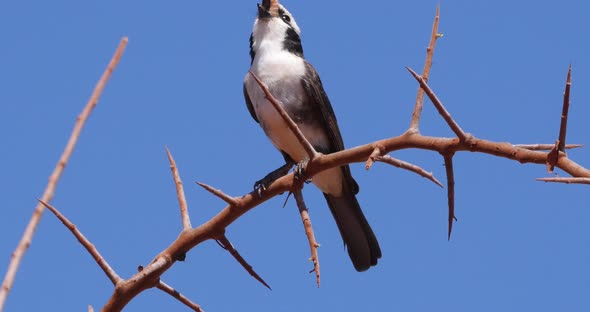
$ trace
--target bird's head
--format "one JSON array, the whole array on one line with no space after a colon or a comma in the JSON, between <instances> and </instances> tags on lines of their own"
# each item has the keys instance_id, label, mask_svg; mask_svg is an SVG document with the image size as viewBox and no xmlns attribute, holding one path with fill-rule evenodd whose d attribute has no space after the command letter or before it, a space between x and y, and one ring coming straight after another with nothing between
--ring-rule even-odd
<instances>
[{"instance_id":1,"label":"bird's head","mask_svg":"<svg viewBox=\"0 0 590 312\"><path fill-rule=\"evenodd\" d=\"M282 5L276 0L263 0L261 4L257 4L258 8L258 13L254 25L252 34L250 40L252 62L256 53L261 49L270 49L285 50L303 57L303 52L301 47L300 30L291 13Z\"/></svg>"}]
</instances>

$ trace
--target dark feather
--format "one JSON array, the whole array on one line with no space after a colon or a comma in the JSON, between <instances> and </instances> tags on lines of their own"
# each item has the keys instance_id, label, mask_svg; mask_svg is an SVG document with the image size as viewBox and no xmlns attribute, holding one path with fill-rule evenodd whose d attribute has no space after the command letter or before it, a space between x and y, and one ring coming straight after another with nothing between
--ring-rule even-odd
<instances>
[{"instance_id":1,"label":"dark feather","mask_svg":"<svg viewBox=\"0 0 590 312\"><path fill-rule=\"evenodd\" d=\"M283 42L284 49L302 58L304 57L302 45L300 36L297 33L292 27L291 27L287 29L286 35Z\"/></svg>"},{"instance_id":2,"label":"dark feather","mask_svg":"<svg viewBox=\"0 0 590 312\"><path fill-rule=\"evenodd\" d=\"M378 260L381 256L381 250L376 237L361 209L355 196L359 190L358 185L351 175L350 169L348 165L341 167L343 175L343 192L339 196L323 193L326 199L354 266L357 271L364 271L377 264ZM302 80L302 84L306 94L308 103L303 106L312 107L312 114L328 136L329 142L327 153L331 153L343 150L344 145L335 114L323 87L320 77L312 66L306 62L306 73Z\"/></svg>"},{"instance_id":3,"label":"dark feather","mask_svg":"<svg viewBox=\"0 0 590 312\"><path fill-rule=\"evenodd\" d=\"M249 52L251 59L251 66L255 58L255 54L256 54L253 48L254 43L254 39L253 34L251 34L249 40L250 49Z\"/></svg>"},{"instance_id":4,"label":"dark feather","mask_svg":"<svg viewBox=\"0 0 590 312\"><path fill-rule=\"evenodd\" d=\"M305 61L306 70L306 74L302 79L302 85L310 103L303 106L312 107L317 112L315 115L324 120L319 120L319 124L323 126L325 131L328 135L330 143L328 153L338 152L344 149L344 144L337 122L336 117L328 97L323 87L320 77L312 65ZM351 175L349 166L347 165L341 167L346 181L354 194L358 193L359 189L358 185Z\"/></svg>"}]
</instances>

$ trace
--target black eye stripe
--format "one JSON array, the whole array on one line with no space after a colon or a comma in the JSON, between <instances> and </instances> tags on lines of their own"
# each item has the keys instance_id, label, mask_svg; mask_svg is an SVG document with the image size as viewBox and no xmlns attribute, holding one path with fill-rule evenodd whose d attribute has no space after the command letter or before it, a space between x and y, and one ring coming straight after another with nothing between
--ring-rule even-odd
<instances>
[{"instance_id":1,"label":"black eye stripe","mask_svg":"<svg viewBox=\"0 0 590 312\"><path fill-rule=\"evenodd\" d=\"M284 49L294 54L303 58L303 51L300 37L293 28L292 29L291 27L287 29L286 35L284 39L283 44Z\"/></svg>"}]
</instances>

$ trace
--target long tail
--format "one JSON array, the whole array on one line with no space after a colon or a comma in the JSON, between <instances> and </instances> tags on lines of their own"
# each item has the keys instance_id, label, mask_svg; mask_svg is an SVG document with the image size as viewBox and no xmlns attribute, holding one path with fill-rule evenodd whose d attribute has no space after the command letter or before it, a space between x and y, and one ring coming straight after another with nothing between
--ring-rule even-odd
<instances>
[{"instance_id":1,"label":"long tail","mask_svg":"<svg viewBox=\"0 0 590 312\"><path fill-rule=\"evenodd\" d=\"M345 187L341 196L337 197L329 194L324 194L342 237L354 266L357 271L366 271L372 266L376 265L379 258L381 258L381 250L379 244L375 235L364 215L353 192L349 187Z\"/></svg>"}]
</instances>

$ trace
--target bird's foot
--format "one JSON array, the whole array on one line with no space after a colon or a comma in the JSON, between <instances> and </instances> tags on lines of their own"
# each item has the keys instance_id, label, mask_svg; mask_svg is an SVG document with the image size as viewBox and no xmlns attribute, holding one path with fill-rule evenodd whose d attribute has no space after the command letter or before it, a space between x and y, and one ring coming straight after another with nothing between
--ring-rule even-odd
<instances>
[{"instance_id":1,"label":"bird's foot","mask_svg":"<svg viewBox=\"0 0 590 312\"><path fill-rule=\"evenodd\" d=\"M308 164L310 159L307 157L306 157L298 163L297 164L294 170L295 178L296 179L300 180L304 178L305 174L305 170ZM312 180L311 178L304 181L305 183L309 183L313 181Z\"/></svg>"},{"instance_id":2,"label":"bird's foot","mask_svg":"<svg viewBox=\"0 0 590 312\"><path fill-rule=\"evenodd\" d=\"M262 192L266 191L267 187L271 185L274 181L282 177L287 174L293 165L293 163L286 163L286 164L275 170L269 173L262 179L255 182L254 187L254 191L255 189L260 197Z\"/></svg>"},{"instance_id":3,"label":"bird's foot","mask_svg":"<svg viewBox=\"0 0 590 312\"><path fill-rule=\"evenodd\" d=\"M262 179L255 182L253 189L254 187L254 189L257 193L259 197L261 197L263 191L266 191L266 186L264 181L266 177Z\"/></svg>"}]
</instances>

